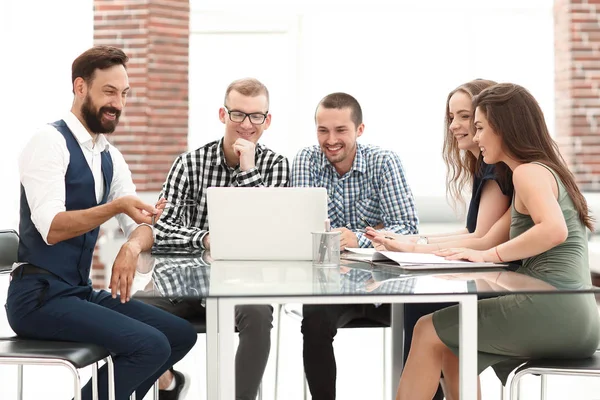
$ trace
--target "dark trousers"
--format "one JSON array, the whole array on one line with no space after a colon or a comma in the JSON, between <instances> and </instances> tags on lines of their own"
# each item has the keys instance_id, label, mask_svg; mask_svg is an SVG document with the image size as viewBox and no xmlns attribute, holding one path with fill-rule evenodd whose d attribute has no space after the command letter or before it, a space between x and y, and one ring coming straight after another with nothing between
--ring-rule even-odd
<instances>
[{"instance_id":1,"label":"dark trousers","mask_svg":"<svg viewBox=\"0 0 600 400\"><path fill-rule=\"evenodd\" d=\"M239 332L239 345L237 350L235 362L236 390L236 400L252 400L256 399L261 381L266 367L269 355L271 342L270 334L273 320L272 309L271 305L241 305L235 307L235 317L236 327ZM160 308L168 312L187 319L206 319L206 312L199 299L193 299L143 298L139 297L142 301ZM207 366L210 368L215 366Z\"/></svg>"},{"instance_id":2,"label":"dark trousers","mask_svg":"<svg viewBox=\"0 0 600 400\"><path fill-rule=\"evenodd\" d=\"M115 370L115 392L117 400L127 400L133 391L141 400L160 375L186 355L196 342L198 336L192 326L186 321L159 309L135 300L122 304L119 297L113 299L107 291L94 291L91 286L71 286L54 275L42 274L20 275L16 272L9 286L6 307L8 320L13 330L20 336L33 339L58 340L91 343L105 347L113 355ZM99 371L99 399L108 399L108 373L106 364ZM83 387L82 396L86 400L92 398L91 381Z\"/></svg>"},{"instance_id":3,"label":"dark trousers","mask_svg":"<svg viewBox=\"0 0 600 400\"><path fill-rule=\"evenodd\" d=\"M344 305L303 305L303 312L302 330L303 338L303 356L304 368L309 387L313 400L333 400L336 396L336 363L333 348L333 341L338 329L344 327L354 319L366 319L386 324L390 324L391 316L390 304L384 304L378 307L371 305Z\"/></svg>"}]
</instances>

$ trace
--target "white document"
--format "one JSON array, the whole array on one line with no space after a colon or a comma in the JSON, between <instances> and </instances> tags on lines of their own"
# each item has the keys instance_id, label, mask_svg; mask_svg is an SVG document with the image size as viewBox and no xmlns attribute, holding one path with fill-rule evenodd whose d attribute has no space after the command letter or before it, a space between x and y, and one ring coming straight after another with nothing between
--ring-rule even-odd
<instances>
[{"instance_id":1,"label":"white document","mask_svg":"<svg viewBox=\"0 0 600 400\"><path fill-rule=\"evenodd\" d=\"M494 268L507 266L504 264L499 264L487 262L477 263L468 261L448 260L442 257L427 253L410 253L387 251L378 251L372 248L346 248L347 251L358 255L358 258L373 261L392 261L396 263L401 267L407 269L437 269L449 267L454 268ZM351 256L346 258L354 258Z\"/></svg>"}]
</instances>

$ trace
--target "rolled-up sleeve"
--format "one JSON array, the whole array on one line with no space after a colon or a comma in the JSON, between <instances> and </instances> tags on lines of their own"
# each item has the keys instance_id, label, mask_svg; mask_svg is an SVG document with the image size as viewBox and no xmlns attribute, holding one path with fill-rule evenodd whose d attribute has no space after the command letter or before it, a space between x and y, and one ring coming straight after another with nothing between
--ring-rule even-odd
<instances>
[{"instance_id":1,"label":"rolled-up sleeve","mask_svg":"<svg viewBox=\"0 0 600 400\"><path fill-rule=\"evenodd\" d=\"M112 201L121 197L130 195L137 196L135 184L134 184L131 172L121 152L112 145L109 149L113 164L113 177L107 202ZM125 213L120 213L115 216L127 239L131 234L140 224L138 224Z\"/></svg>"},{"instance_id":2,"label":"rolled-up sleeve","mask_svg":"<svg viewBox=\"0 0 600 400\"><path fill-rule=\"evenodd\" d=\"M24 148L19 158L19 168L20 182L24 189L31 214L31 220L45 242L49 244L47 239L53 220L57 214L66 210L65 203L65 177L70 158L64 137L53 127L49 125L40 129L32 138Z\"/></svg>"},{"instance_id":3,"label":"rolled-up sleeve","mask_svg":"<svg viewBox=\"0 0 600 400\"><path fill-rule=\"evenodd\" d=\"M406 235L418 233L418 218L413 196L405 177L404 171L399 157L395 154L390 152L387 158L381 175L382 180L381 189L379 195L381 211L385 230L392 231L399 234Z\"/></svg>"}]
</instances>

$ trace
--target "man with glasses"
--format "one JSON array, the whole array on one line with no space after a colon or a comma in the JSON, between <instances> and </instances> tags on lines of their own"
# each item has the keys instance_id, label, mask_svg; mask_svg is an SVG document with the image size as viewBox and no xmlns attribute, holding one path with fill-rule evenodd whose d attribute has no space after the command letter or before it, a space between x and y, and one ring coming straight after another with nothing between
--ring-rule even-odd
<instances>
[{"instance_id":1,"label":"man with glasses","mask_svg":"<svg viewBox=\"0 0 600 400\"><path fill-rule=\"evenodd\" d=\"M398 155L391 151L374 146L358 144L357 139L363 134L365 127L362 120L362 109L355 98L345 93L332 93L323 98L318 104L315 114L318 145L302 149L294 160L291 177L291 186L308 187L326 187L329 198L329 216L333 230L340 232L340 248L373 247L363 230L368 226L388 231L392 234L417 234L418 219L411 191L405 179L403 169ZM303 355L305 372L313 400L335 400L336 363L333 348L333 341L338 329L357 319L367 319L390 324L390 305L304 305L302 331L304 340Z\"/></svg>"},{"instance_id":2,"label":"man with glasses","mask_svg":"<svg viewBox=\"0 0 600 400\"><path fill-rule=\"evenodd\" d=\"M251 187L268 186L286 186L288 182L289 164L288 159L257 143L272 121L269 112L269 94L267 88L256 79L246 78L232 82L226 90L224 104L219 110L219 119L225 126L224 137L181 155L175 161L163 186L161 197L166 198L168 204L156 226L156 245L174 248L189 248L210 250L206 200L206 188L217 186ZM236 400L255 400L268 359L270 348L270 331L272 327L272 307L267 305L246 305L236 307L236 326L239 332L239 345L236 357ZM157 299L150 302L177 315L183 310L190 308L185 300L175 305L166 299ZM180 372L172 370L161 377L161 388L172 386L172 374L179 376ZM198 314L205 315L205 311L200 302L194 301ZM160 400L166 400L171 393L160 391ZM241 199L239 207L245 207Z\"/></svg>"}]
</instances>

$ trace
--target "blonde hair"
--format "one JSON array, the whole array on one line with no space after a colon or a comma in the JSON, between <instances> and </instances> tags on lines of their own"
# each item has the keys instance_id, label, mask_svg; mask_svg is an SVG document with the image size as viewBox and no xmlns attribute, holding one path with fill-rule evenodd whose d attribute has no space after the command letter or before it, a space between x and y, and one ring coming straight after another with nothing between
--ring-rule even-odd
<instances>
[{"instance_id":1,"label":"blonde hair","mask_svg":"<svg viewBox=\"0 0 600 400\"><path fill-rule=\"evenodd\" d=\"M232 90L234 90L245 96L255 97L261 95L265 95L267 99L267 107L269 107L269 94L268 90L264 84L258 80L254 78L244 78L233 81L227 88L224 99L224 103L226 104L228 96Z\"/></svg>"},{"instance_id":2,"label":"blonde hair","mask_svg":"<svg viewBox=\"0 0 600 400\"><path fill-rule=\"evenodd\" d=\"M449 102L452 96L458 92L462 92L468 95L471 99L485 89L496 84L493 80L476 79L459 86L450 92L447 96L445 118L445 134L442 155L447 170L446 177L446 196L453 209L458 212L464 212L465 206L465 202L463 192L465 185L472 183L473 179L479 168L480 161L469 151L460 152L457 141L450 130L450 126L452 121L450 115Z\"/></svg>"}]
</instances>

